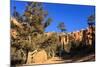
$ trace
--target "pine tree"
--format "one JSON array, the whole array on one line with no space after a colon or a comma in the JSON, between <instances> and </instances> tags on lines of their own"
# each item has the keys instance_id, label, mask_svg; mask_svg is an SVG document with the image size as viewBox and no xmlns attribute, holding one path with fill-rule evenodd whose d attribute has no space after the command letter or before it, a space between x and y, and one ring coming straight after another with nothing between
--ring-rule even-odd
<instances>
[{"instance_id":1,"label":"pine tree","mask_svg":"<svg viewBox=\"0 0 100 67\"><path fill-rule=\"evenodd\" d=\"M60 24L57 26L59 30L60 28L61 32L65 32L66 30L64 22L60 22L62 23L58 23Z\"/></svg>"},{"instance_id":2,"label":"pine tree","mask_svg":"<svg viewBox=\"0 0 100 67\"><path fill-rule=\"evenodd\" d=\"M45 32L45 28L49 26L52 20L51 18L47 18L48 13L46 13L48 12L44 10L42 6L42 3L32 2L27 2L27 5L24 12L22 16L20 16L19 23L21 24L23 28L17 27L19 26L14 25L10 28L12 28L17 31L18 35L15 35L18 37L16 38L11 37L11 47L16 47L16 49L23 49L24 51L25 53L26 51L26 59L25 63L27 62L28 52L31 51L35 50L36 49L40 49L42 45L42 43L46 41L47 38L44 36L43 35L44 30ZM18 21L16 18L19 18L17 15L16 17L13 17ZM12 20L11 22L13 22ZM40 34L41 33L43 34Z\"/></svg>"}]
</instances>

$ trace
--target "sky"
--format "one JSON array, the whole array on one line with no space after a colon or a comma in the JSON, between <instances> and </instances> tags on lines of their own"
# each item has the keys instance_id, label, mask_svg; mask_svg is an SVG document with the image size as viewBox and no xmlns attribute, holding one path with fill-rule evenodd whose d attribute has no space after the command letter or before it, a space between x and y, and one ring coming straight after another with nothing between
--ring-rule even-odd
<instances>
[{"instance_id":1,"label":"sky","mask_svg":"<svg viewBox=\"0 0 100 67\"><path fill-rule=\"evenodd\" d=\"M95 14L95 6L89 6L83 5L79 5L65 4L50 3L43 3L43 9L47 11L48 13L48 17L51 17L52 18L52 22L51 23L45 30L45 32L60 32L60 31L57 27L60 22L64 22L65 25L67 30L66 32L71 32L87 28L88 27L87 22L88 15L89 16L93 14ZM26 4L26 2L21 2L23 1L19 2L21 1L12 1L11 4L11 16L13 12L13 7L16 6L16 10L21 14L24 12Z\"/></svg>"}]
</instances>

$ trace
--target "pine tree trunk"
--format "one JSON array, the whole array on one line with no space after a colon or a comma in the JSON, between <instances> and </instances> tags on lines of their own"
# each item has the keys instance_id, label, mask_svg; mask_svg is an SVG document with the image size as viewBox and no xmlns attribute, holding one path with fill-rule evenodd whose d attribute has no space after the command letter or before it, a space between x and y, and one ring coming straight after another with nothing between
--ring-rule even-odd
<instances>
[{"instance_id":1,"label":"pine tree trunk","mask_svg":"<svg viewBox=\"0 0 100 67\"><path fill-rule=\"evenodd\" d=\"M30 51L26 50L26 58L25 65L27 63L28 57L28 52Z\"/></svg>"}]
</instances>

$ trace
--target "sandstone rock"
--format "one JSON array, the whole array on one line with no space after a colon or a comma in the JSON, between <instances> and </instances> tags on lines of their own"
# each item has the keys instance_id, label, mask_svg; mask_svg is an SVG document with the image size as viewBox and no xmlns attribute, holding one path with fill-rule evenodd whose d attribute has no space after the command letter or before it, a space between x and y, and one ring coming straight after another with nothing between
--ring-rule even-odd
<instances>
[{"instance_id":1,"label":"sandstone rock","mask_svg":"<svg viewBox=\"0 0 100 67\"><path fill-rule=\"evenodd\" d=\"M47 54L45 50L42 50L38 52L34 57L34 62L36 63L40 63L40 64L45 62L47 59Z\"/></svg>"},{"instance_id":2,"label":"sandstone rock","mask_svg":"<svg viewBox=\"0 0 100 67\"><path fill-rule=\"evenodd\" d=\"M45 50L42 50L38 52L33 53L35 52L29 52L27 64L31 64L34 63L39 64L44 63L47 59L47 54Z\"/></svg>"}]
</instances>

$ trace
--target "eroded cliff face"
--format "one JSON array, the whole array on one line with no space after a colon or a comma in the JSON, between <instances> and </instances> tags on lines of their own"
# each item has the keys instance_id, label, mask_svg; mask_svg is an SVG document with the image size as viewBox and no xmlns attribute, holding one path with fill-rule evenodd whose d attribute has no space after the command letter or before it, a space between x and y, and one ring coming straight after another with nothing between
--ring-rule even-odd
<instances>
[{"instance_id":1,"label":"eroded cliff face","mask_svg":"<svg viewBox=\"0 0 100 67\"><path fill-rule=\"evenodd\" d=\"M93 26L91 27L86 28L88 29L84 29L77 31L76 31L69 33L60 33L60 36L58 36L59 38L59 42L60 40L61 44L68 44L71 40L78 41L79 41L79 42L83 40L83 39L87 41L86 42L90 45L92 44L93 39L95 39L95 27ZM23 28L23 25L21 23L17 22L17 20L13 18L11 18L11 22L12 20L11 24L12 23L20 28ZM15 38L16 38L18 33L17 30L12 28L11 31L11 36ZM55 32L46 32L48 33L43 33L48 37L52 36ZM56 34L57 34L58 33L56 33Z\"/></svg>"}]
</instances>

